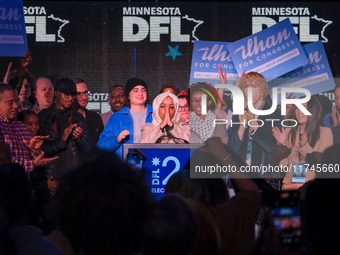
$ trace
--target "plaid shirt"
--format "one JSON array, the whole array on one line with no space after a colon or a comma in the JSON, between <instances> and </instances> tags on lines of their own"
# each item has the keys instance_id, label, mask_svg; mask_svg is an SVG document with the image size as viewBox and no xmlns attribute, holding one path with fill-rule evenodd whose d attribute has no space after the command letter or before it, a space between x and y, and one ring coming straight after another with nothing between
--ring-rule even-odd
<instances>
[{"instance_id":1,"label":"plaid shirt","mask_svg":"<svg viewBox=\"0 0 340 255\"><path fill-rule=\"evenodd\" d=\"M32 138L24 123L16 120L14 121L10 121L6 118L0 114L0 141L9 145L12 157L12 161L19 164L24 167L27 173L33 171L34 167L33 160L37 155L32 152L24 143L23 140L29 140Z\"/></svg>"}]
</instances>

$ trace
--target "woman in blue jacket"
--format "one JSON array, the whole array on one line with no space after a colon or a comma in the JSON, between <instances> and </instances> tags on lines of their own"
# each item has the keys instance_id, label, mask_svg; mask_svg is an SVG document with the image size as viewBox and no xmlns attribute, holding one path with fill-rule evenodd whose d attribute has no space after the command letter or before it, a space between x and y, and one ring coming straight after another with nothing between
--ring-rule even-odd
<instances>
[{"instance_id":1,"label":"woman in blue jacket","mask_svg":"<svg viewBox=\"0 0 340 255\"><path fill-rule=\"evenodd\" d=\"M137 143L141 136L141 129L144 124L152 122L152 106L146 104L147 98L147 87L146 82L138 78L130 78L125 85L125 92L128 99L129 105L121 110L112 115L106 125L104 130L101 134L97 146L99 148L115 152L122 158L123 146L124 143Z\"/></svg>"}]
</instances>

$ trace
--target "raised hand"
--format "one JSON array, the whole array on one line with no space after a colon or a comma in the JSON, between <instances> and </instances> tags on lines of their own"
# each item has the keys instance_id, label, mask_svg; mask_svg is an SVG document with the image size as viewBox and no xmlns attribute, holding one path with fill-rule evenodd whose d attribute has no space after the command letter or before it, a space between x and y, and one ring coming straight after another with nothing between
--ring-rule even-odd
<instances>
[{"instance_id":1,"label":"raised hand","mask_svg":"<svg viewBox=\"0 0 340 255\"><path fill-rule=\"evenodd\" d=\"M236 85L236 87L240 87L240 83L239 83L241 78L245 75L246 71L245 69L236 83L235 87Z\"/></svg>"},{"instance_id":2,"label":"raised hand","mask_svg":"<svg viewBox=\"0 0 340 255\"><path fill-rule=\"evenodd\" d=\"M117 138L117 142L119 143L123 142L121 141L126 138L130 133L128 130L123 130L119 135Z\"/></svg>"},{"instance_id":3,"label":"raised hand","mask_svg":"<svg viewBox=\"0 0 340 255\"><path fill-rule=\"evenodd\" d=\"M227 84L227 75L226 71L224 74L222 71L222 66L221 63L218 67L218 71L220 79L221 84Z\"/></svg>"},{"instance_id":4,"label":"raised hand","mask_svg":"<svg viewBox=\"0 0 340 255\"><path fill-rule=\"evenodd\" d=\"M12 62L9 63L4 79L3 78L3 82L6 84L8 84L9 77L11 68L12 66Z\"/></svg>"},{"instance_id":5,"label":"raised hand","mask_svg":"<svg viewBox=\"0 0 340 255\"><path fill-rule=\"evenodd\" d=\"M29 67L28 66L32 61L31 53L30 49L28 49L24 57L20 58L20 59L19 63L21 67L25 68Z\"/></svg>"},{"instance_id":6,"label":"raised hand","mask_svg":"<svg viewBox=\"0 0 340 255\"><path fill-rule=\"evenodd\" d=\"M284 145L286 141L286 136L283 126L280 132L280 129L277 127L273 127L272 130L274 138L276 139L278 143Z\"/></svg>"}]
</instances>

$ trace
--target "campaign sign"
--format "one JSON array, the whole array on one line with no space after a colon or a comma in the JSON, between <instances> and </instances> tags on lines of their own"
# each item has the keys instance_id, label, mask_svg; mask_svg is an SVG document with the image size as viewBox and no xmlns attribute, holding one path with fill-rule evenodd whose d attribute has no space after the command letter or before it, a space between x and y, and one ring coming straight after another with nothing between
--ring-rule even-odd
<instances>
[{"instance_id":1,"label":"campaign sign","mask_svg":"<svg viewBox=\"0 0 340 255\"><path fill-rule=\"evenodd\" d=\"M0 56L11 57L23 57L27 50L27 43L26 30L23 11L23 0L1 0L0 5Z\"/></svg>"},{"instance_id":2,"label":"campaign sign","mask_svg":"<svg viewBox=\"0 0 340 255\"><path fill-rule=\"evenodd\" d=\"M307 64L307 58L299 41L291 23L288 18L268 28L257 33L227 45L236 69L240 76L245 69L248 72L252 71L260 73L268 80L278 77L303 65Z\"/></svg>"},{"instance_id":3,"label":"campaign sign","mask_svg":"<svg viewBox=\"0 0 340 255\"><path fill-rule=\"evenodd\" d=\"M308 63L305 65L281 76L269 82L269 87L280 87L278 88L287 87L302 87L309 90L312 95L328 91L334 89L335 85L332 73L330 68L325 50L321 41L311 43L303 46L306 56L308 56ZM292 94L297 98L300 96L297 94Z\"/></svg>"},{"instance_id":4,"label":"campaign sign","mask_svg":"<svg viewBox=\"0 0 340 255\"><path fill-rule=\"evenodd\" d=\"M234 79L235 83L239 76L238 75L233 62L227 48L228 42L206 41L194 41L191 67L190 80L190 84L198 82L207 82L213 84L219 84L220 80L218 72L218 66L221 65L223 72L227 72L228 83L232 83Z\"/></svg>"},{"instance_id":5,"label":"campaign sign","mask_svg":"<svg viewBox=\"0 0 340 255\"><path fill-rule=\"evenodd\" d=\"M190 158L191 155L194 150L195 145L191 144L124 144L123 151L123 159L127 161L127 155L137 149L146 156L146 161L144 162L144 166L145 176L151 192L158 200L164 195L165 187L168 181L173 174L180 170L182 170Z\"/></svg>"}]
</instances>

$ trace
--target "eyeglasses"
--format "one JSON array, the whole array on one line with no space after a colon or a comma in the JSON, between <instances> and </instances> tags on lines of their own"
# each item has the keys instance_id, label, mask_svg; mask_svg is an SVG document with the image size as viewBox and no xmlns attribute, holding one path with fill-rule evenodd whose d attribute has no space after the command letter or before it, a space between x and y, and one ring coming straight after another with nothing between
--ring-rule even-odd
<instances>
[{"instance_id":1,"label":"eyeglasses","mask_svg":"<svg viewBox=\"0 0 340 255\"><path fill-rule=\"evenodd\" d=\"M109 96L111 97L110 98L114 100L117 100L117 98L121 99L125 99L125 95L123 94L116 95L114 94Z\"/></svg>"},{"instance_id":2,"label":"eyeglasses","mask_svg":"<svg viewBox=\"0 0 340 255\"><path fill-rule=\"evenodd\" d=\"M77 96L79 97L86 96L86 98L89 94L89 91L87 90L83 92L77 92Z\"/></svg>"},{"instance_id":3,"label":"eyeglasses","mask_svg":"<svg viewBox=\"0 0 340 255\"><path fill-rule=\"evenodd\" d=\"M76 95L74 94L63 93L64 97L70 98L68 97L73 97Z\"/></svg>"},{"instance_id":4,"label":"eyeglasses","mask_svg":"<svg viewBox=\"0 0 340 255\"><path fill-rule=\"evenodd\" d=\"M16 100L10 100L5 102L9 107L12 107L15 103L18 107L20 105L21 101L19 100L14 101Z\"/></svg>"},{"instance_id":5,"label":"eyeglasses","mask_svg":"<svg viewBox=\"0 0 340 255\"><path fill-rule=\"evenodd\" d=\"M179 112L185 111L189 110L189 105L184 105L186 106L179 106Z\"/></svg>"}]
</instances>

